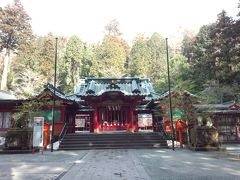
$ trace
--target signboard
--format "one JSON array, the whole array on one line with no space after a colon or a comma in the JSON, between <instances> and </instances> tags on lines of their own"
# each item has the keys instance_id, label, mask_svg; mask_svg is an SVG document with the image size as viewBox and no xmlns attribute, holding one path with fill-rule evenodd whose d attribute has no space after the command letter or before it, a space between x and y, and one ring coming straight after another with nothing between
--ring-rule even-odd
<instances>
[{"instance_id":1,"label":"signboard","mask_svg":"<svg viewBox=\"0 0 240 180\"><path fill-rule=\"evenodd\" d=\"M85 123L86 119L85 121L85 116L76 116L75 119L75 126L78 127L85 127Z\"/></svg>"},{"instance_id":2,"label":"signboard","mask_svg":"<svg viewBox=\"0 0 240 180\"><path fill-rule=\"evenodd\" d=\"M184 110L179 108L174 108L173 107L172 112L173 119L183 119L184 117ZM168 108L166 112L166 115L169 119L170 117L170 109Z\"/></svg>"},{"instance_id":3,"label":"signboard","mask_svg":"<svg viewBox=\"0 0 240 180\"><path fill-rule=\"evenodd\" d=\"M43 145L44 133L43 135L44 131L43 133L44 129L44 117L34 117L33 135L33 147L42 147Z\"/></svg>"},{"instance_id":4,"label":"signboard","mask_svg":"<svg viewBox=\"0 0 240 180\"><path fill-rule=\"evenodd\" d=\"M145 127L152 126L152 114L138 114L138 127Z\"/></svg>"}]
</instances>

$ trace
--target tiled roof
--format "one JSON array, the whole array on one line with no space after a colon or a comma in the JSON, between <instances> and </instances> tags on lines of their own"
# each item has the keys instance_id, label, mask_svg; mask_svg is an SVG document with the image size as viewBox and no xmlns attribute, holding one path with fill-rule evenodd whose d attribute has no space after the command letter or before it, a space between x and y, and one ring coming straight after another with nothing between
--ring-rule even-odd
<instances>
[{"instance_id":1,"label":"tiled roof","mask_svg":"<svg viewBox=\"0 0 240 180\"><path fill-rule=\"evenodd\" d=\"M230 102L226 102L221 104L202 104L194 105L194 107L198 110L212 111L217 110L232 110L232 106L236 105L239 103L235 101L228 101Z\"/></svg>"},{"instance_id":2,"label":"tiled roof","mask_svg":"<svg viewBox=\"0 0 240 180\"><path fill-rule=\"evenodd\" d=\"M151 83L149 79L145 78L132 78L127 77L123 78L87 78L83 80L81 84L77 87L75 94L80 97L87 96L100 96L107 92L120 92L124 94L126 96L148 96L150 97L155 96L156 93L154 91Z\"/></svg>"},{"instance_id":3,"label":"tiled roof","mask_svg":"<svg viewBox=\"0 0 240 180\"><path fill-rule=\"evenodd\" d=\"M185 90L183 91L183 95L192 97L197 98L197 96ZM159 95L159 99L163 99L169 96L169 91L168 91L166 92L165 92ZM173 91L175 90L171 91L171 94L175 92Z\"/></svg>"},{"instance_id":4,"label":"tiled roof","mask_svg":"<svg viewBox=\"0 0 240 180\"><path fill-rule=\"evenodd\" d=\"M54 89L55 91L55 95L61 99L72 101L78 101L79 99L76 95L72 94L74 95L66 95L56 88L53 88L55 87L51 84L48 84L44 86L44 91L50 91L53 95L54 93Z\"/></svg>"}]
</instances>

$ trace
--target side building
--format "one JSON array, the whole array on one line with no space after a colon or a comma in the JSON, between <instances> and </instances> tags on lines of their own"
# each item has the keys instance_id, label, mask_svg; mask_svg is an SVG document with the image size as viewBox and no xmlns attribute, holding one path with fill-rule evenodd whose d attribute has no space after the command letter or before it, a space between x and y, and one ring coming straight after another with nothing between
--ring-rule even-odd
<instances>
[{"instance_id":1,"label":"side building","mask_svg":"<svg viewBox=\"0 0 240 180\"><path fill-rule=\"evenodd\" d=\"M15 96L8 92L0 90L0 136L5 134L7 130L11 127L12 127L13 123L12 114L17 111L17 107L20 105L21 105L22 100L17 100Z\"/></svg>"}]
</instances>

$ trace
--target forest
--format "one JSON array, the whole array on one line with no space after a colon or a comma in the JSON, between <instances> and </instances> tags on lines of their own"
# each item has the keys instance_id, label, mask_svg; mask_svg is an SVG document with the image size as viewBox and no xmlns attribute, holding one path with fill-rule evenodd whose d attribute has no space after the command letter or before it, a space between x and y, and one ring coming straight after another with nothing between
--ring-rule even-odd
<instances>
[{"instance_id":1,"label":"forest","mask_svg":"<svg viewBox=\"0 0 240 180\"><path fill-rule=\"evenodd\" d=\"M105 25L105 34L101 42L91 44L82 41L80 36L76 35L70 37L58 36L57 53L58 57L57 62L57 87L62 91L67 94L73 93L80 80L86 77L143 77L150 78L154 86L156 92L160 93L168 91L166 49L166 39L157 32L148 37L143 33L137 34L131 45L127 41L123 39L119 22L115 19ZM237 19L233 19L224 10L216 15L216 21L202 26L197 33L185 32L180 48L173 47L169 47L171 87L182 90L186 90L199 96L207 103L221 103L239 98L240 88L240 12ZM19 0L15 0L13 4L0 8L0 72L1 90L7 90L12 92L19 98L27 98L36 95L43 89L43 85L49 83L53 84L56 37L50 31L48 35L40 36L33 33L31 25L31 18L27 13Z\"/></svg>"}]
</instances>

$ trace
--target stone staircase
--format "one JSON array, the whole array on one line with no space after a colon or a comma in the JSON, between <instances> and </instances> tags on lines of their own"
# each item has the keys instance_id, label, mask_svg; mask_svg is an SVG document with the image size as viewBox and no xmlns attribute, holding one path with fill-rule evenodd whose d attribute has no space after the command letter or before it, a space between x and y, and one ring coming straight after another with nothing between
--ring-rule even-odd
<instances>
[{"instance_id":1,"label":"stone staircase","mask_svg":"<svg viewBox=\"0 0 240 180\"><path fill-rule=\"evenodd\" d=\"M60 144L59 150L79 150L100 149L140 149L161 148L168 148L166 140L163 136L158 133L154 133L153 132L149 133L122 133L100 134L95 134L87 133L89 134L78 133L70 134L66 134Z\"/></svg>"}]
</instances>

